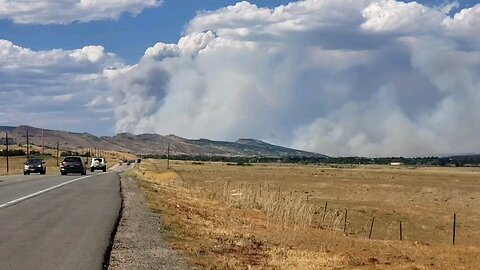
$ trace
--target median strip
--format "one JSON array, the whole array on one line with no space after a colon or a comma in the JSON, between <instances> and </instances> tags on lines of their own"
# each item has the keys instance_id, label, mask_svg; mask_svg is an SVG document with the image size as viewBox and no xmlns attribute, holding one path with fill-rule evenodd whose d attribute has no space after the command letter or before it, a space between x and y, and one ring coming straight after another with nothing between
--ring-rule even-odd
<instances>
[{"instance_id":1,"label":"median strip","mask_svg":"<svg viewBox=\"0 0 480 270\"><path fill-rule=\"evenodd\" d=\"M66 185L94 176L105 174L106 173L101 173L99 174L86 176L71 180L46 189L42 190L39 191L25 196L0 205L0 210L2 210L11 206L15 205L19 203L38 196L42 194L59 188Z\"/></svg>"}]
</instances>

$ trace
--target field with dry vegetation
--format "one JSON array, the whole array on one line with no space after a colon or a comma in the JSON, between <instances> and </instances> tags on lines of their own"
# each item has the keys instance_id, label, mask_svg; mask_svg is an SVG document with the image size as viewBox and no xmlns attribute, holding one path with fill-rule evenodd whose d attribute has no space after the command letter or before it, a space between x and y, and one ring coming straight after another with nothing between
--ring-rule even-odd
<instances>
[{"instance_id":1,"label":"field with dry vegetation","mask_svg":"<svg viewBox=\"0 0 480 270\"><path fill-rule=\"evenodd\" d=\"M332 167L289 165L270 165L238 166L216 163L174 162L168 171L164 161L146 161L130 173L139 179L153 209L158 212L167 229L172 232L169 237L172 246L186 254L193 263L207 269L480 269L480 219L480 168L447 168L360 166ZM457 213L456 246L452 245L453 213ZM402 224L402 241L400 241L400 220Z\"/></svg>"},{"instance_id":2,"label":"field with dry vegetation","mask_svg":"<svg viewBox=\"0 0 480 270\"><path fill-rule=\"evenodd\" d=\"M47 169L47 174L59 174L60 169L57 165L56 150L54 149L46 148L43 152L44 153L43 157L46 163ZM107 166L110 167L125 159L130 160L135 160L136 156L128 153L124 153L113 151L102 151L107 161ZM23 167L27 157L25 156L10 156L9 159L9 175L19 174L23 174ZM0 155L0 175L7 175L6 168L6 157ZM32 146L30 151L35 151L39 153L42 153L42 148L38 146ZM15 146L11 146L10 150L18 149L25 150L25 147ZM82 149L82 153L85 153L90 150L93 154L94 149L84 148L86 149ZM0 150L4 150L6 146L0 146ZM59 162L60 162L64 159L60 157Z\"/></svg>"}]
</instances>

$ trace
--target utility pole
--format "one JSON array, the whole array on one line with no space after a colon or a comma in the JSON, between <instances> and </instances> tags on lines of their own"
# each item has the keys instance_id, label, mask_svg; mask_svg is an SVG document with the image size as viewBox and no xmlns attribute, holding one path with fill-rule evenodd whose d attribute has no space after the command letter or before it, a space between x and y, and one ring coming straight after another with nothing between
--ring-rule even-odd
<instances>
[{"instance_id":1,"label":"utility pole","mask_svg":"<svg viewBox=\"0 0 480 270\"><path fill-rule=\"evenodd\" d=\"M27 139L26 137L27 141L27 151L26 156L27 154L27 160L29 157L29 131L27 128L26 135Z\"/></svg>"},{"instance_id":2,"label":"utility pole","mask_svg":"<svg viewBox=\"0 0 480 270\"><path fill-rule=\"evenodd\" d=\"M6 170L8 174L9 171L9 144L8 133L6 130Z\"/></svg>"},{"instance_id":3,"label":"utility pole","mask_svg":"<svg viewBox=\"0 0 480 270\"><path fill-rule=\"evenodd\" d=\"M44 130L42 130L42 157L44 157L45 144L44 137L45 139L44 134Z\"/></svg>"},{"instance_id":4,"label":"utility pole","mask_svg":"<svg viewBox=\"0 0 480 270\"><path fill-rule=\"evenodd\" d=\"M57 152L56 158L57 160L57 167L59 167L59 141L57 141L57 150L56 148Z\"/></svg>"},{"instance_id":5,"label":"utility pole","mask_svg":"<svg viewBox=\"0 0 480 270\"><path fill-rule=\"evenodd\" d=\"M170 154L169 156L170 149L170 145L168 142L167 149L167 169L170 169L169 161L170 159Z\"/></svg>"}]
</instances>

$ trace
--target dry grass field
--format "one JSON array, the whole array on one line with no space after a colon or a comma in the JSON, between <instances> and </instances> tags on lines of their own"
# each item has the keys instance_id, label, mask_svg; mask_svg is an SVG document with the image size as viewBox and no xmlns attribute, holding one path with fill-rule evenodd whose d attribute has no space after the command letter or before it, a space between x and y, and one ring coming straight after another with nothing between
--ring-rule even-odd
<instances>
[{"instance_id":1,"label":"dry grass field","mask_svg":"<svg viewBox=\"0 0 480 270\"><path fill-rule=\"evenodd\" d=\"M59 167L57 167L56 150L54 149L45 149L43 158L46 162L47 168L47 174L59 174ZM107 160L107 166L110 167L123 160L124 159L132 160L136 159L136 156L131 154L112 151L104 151L105 157ZM26 156L16 156L12 157L9 157L9 174L23 174L23 165L26 160ZM0 155L0 175L6 175L6 157ZM41 147L34 146L30 149L41 153L42 151ZM21 149L26 150L22 147L15 146L10 148L10 150L17 149ZM89 150L93 152L93 149L81 149L85 152ZM6 149L4 146L0 146L0 150ZM63 158L60 156L59 162L61 162Z\"/></svg>"},{"instance_id":2,"label":"dry grass field","mask_svg":"<svg viewBox=\"0 0 480 270\"><path fill-rule=\"evenodd\" d=\"M17 156L15 157L10 157L9 160L9 169L10 173L8 174L22 174L23 172L23 167L26 160L26 156ZM56 165L56 158L55 158L51 156L45 156L45 158L47 169L47 174L52 174L57 173L58 175L59 169ZM0 175L5 175L7 174L6 169L6 157L0 156Z\"/></svg>"},{"instance_id":3,"label":"dry grass field","mask_svg":"<svg viewBox=\"0 0 480 270\"><path fill-rule=\"evenodd\" d=\"M167 171L165 161L146 161L130 173L139 179L152 207L159 213L167 229L172 232L169 237L172 246L187 255L193 263L207 269L480 269L480 168L443 168L368 166L350 166L337 168L316 166L282 165L231 166L221 163L194 164L190 162L174 162L171 169ZM453 213L457 213L456 246L452 245ZM371 239L368 239L373 216L375 217ZM403 241L400 241L400 221L402 221ZM346 224L344 210L348 210Z\"/></svg>"}]
</instances>

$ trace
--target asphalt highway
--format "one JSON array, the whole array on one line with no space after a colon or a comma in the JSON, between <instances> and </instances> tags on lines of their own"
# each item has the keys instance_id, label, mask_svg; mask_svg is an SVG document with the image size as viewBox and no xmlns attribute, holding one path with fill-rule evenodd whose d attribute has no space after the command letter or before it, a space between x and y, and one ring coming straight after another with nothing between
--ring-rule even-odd
<instances>
[{"instance_id":1,"label":"asphalt highway","mask_svg":"<svg viewBox=\"0 0 480 270\"><path fill-rule=\"evenodd\" d=\"M78 175L61 176L57 175L44 175L12 176L0 177L0 269L103 269L104 258L107 250L110 245L111 235L118 218L121 206L120 183L118 175L112 171L105 173L90 173L86 176Z\"/></svg>"}]
</instances>

